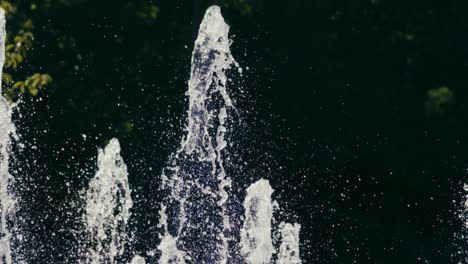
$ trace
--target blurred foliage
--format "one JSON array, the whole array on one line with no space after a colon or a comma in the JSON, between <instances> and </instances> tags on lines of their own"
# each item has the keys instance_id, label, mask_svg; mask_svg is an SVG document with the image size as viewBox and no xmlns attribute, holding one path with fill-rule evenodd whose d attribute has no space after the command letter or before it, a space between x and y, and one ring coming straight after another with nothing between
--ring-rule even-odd
<instances>
[{"instance_id":1,"label":"blurred foliage","mask_svg":"<svg viewBox=\"0 0 468 264\"><path fill-rule=\"evenodd\" d=\"M129 135L134 131L134 127L133 123L127 120L122 122L120 127L119 130L120 135L123 136Z\"/></svg>"},{"instance_id":2,"label":"blurred foliage","mask_svg":"<svg viewBox=\"0 0 468 264\"><path fill-rule=\"evenodd\" d=\"M5 10L6 14L14 13L16 10L15 6L14 6L8 1L6 1L2 0L0 3L0 7Z\"/></svg>"},{"instance_id":3,"label":"blurred foliage","mask_svg":"<svg viewBox=\"0 0 468 264\"><path fill-rule=\"evenodd\" d=\"M443 86L438 88L427 91L426 98L426 104L425 102L426 110L427 115L441 115L445 113L447 106L451 104L454 99L454 93L447 86Z\"/></svg>"},{"instance_id":4,"label":"blurred foliage","mask_svg":"<svg viewBox=\"0 0 468 264\"><path fill-rule=\"evenodd\" d=\"M34 96L42 89L52 82L52 77L48 74L43 74L35 73L24 81L19 81L14 83L12 87L8 89L6 93L9 95L15 93L13 92L17 91L23 94L27 92L32 95Z\"/></svg>"},{"instance_id":5,"label":"blurred foliage","mask_svg":"<svg viewBox=\"0 0 468 264\"><path fill-rule=\"evenodd\" d=\"M401 32L396 32L395 34L397 38L403 40L408 41L412 41L416 39L416 36L414 34Z\"/></svg>"},{"instance_id":6,"label":"blurred foliage","mask_svg":"<svg viewBox=\"0 0 468 264\"><path fill-rule=\"evenodd\" d=\"M155 5L151 4L140 8L137 12L137 16L149 23L155 21L158 16L159 10L159 8Z\"/></svg>"},{"instance_id":7,"label":"blurred foliage","mask_svg":"<svg viewBox=\"0 0 468 264\"><path fill-rule=\"evenodd\" d=\"M12 103L19 95L27 93L33 96L37 95L39 91L51 83L52 79L49 74L35 73L31 74L27 67L22 67L32 49L34 37L32 31L34 28L34 24L32 18L27 18L23 19L24 16L19 18L16 15L18 9L15 5L8 1L0 1L0 6L6 11L7 21L7 36L5 50L5 57L4 72L2 78L3 82L2 93L5 98ZM15 35L9 29L10 24L14 25L17 24L21 25L21 26ZM37 6L35 4L31 4L30 9L35 10ZM23 78L25 80L17 80Z\"/></svg>"},{"instance_id":8,"label":"blurred foliage","mask_svg":"<svg viewBox=\"0 0 468 264\"><path fill-rule=\"evenodd\" d=\"M32 46L33 36L32 32L21 30L13 39L12 43L8 43L5 48L6 56L5 63L4 67L11 69L16 69L23 62Z\"/></svg>"}]
</instances>

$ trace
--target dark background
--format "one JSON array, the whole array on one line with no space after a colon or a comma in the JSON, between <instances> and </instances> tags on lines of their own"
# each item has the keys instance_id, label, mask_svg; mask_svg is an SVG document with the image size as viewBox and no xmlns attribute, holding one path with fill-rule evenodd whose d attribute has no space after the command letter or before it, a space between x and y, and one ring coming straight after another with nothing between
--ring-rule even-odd
<instances>
[{"instance_id":1,"label":"dark background","mask_svg":"<svg viewBox=\"0 0 468 264\"><path fill-rule=\"evenodd\" d=\"M134 203L132 233L136 239L131 248L144 255L158 246L156 227L159 199L157 191L160 173L171 153L176 150L183 132L187 102L186 94L191 52L201 18L209 5L218 4L231 28L232 53L244 70L242 76L234 74L229 90L240 112L238 133L232 139L245 166L241 169L245 174L231 176L244 187L262 176L270 180L282 210L277 219L301 223L301 255L304 263L466 263L467 242L460 217L463 201L463 182L466 177L468 155L468 2L453 0L426 1L378 0L306 0L145 1L47 0L12 2L17 9L8 15L7 26L13 33L21 30L21 22L32 18L33 45L23 66L11 72L14 79L37 72L47 72L54 80L36 95L24 93L15 118L24 148L16 144L16 161L12 170L16 178L20 200L19 213L25 238L21 251L34 263L60 263L78 256L76 244L80 236L82 206L79 195L95 172L97 147L103 147L110 138L117 137L122 145L122 155L127 164Z\"/></svg>"}]
</instances>

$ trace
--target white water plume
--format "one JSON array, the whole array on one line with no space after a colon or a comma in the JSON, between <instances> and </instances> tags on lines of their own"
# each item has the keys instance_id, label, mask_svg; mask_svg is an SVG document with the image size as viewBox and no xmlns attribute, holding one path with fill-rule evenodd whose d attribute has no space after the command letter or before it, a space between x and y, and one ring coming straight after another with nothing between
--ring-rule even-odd
<instances>
[{"instance_id":1,"label":"white water plume","mask_svg":"<svg viewBox=\"0 0 468 264\"><path fill-rule=\"evenodd\" d=\"M274 250L271 232L271 223L273 215L273 205L271 197L273 190L267 180L261 179L248 187L246 197L244 201L245 217L243 226L241 232L241 252L248 264L263 264L270 263Z\"/></svg>"},{"instance_id":2,"label":"white water plume","mask_svg":"<svg viewBox=\"0 0 468 264\"><path fill-rule=\"evenodd\" d=\"M187 94L189 98L188 121L186 129L186 137L181 141L181 146L172 160L172 165L165 169L163 173L163 188L169 192L169 197L164 203L160 213L161 219L160 226L165 228L162 240L158 248L161 252L160 264L170 260L176 263L183 263L188 260L198 263L226 263L228 259L228 246L230 226L226 203L229 198L228 191L231 185L231 181L224 171L222 153L227 144L225 138L226 129L225 124L232 103L226 89L227 78L226 71L236 64L230 52L229 27L224 21L219 7L213 6L208 9L200 26L198 35L193 49L191 71Z\"/></svg>"},{"instance_id":3,"label":"white water plume","mask_svg":"<svg viewBox=\"0 0 468 264\"><path fill-rule=\"evenodd\" d=\"M278 259L276 264L300 264L301 262L299 251L299 245L300 241L299 238L300 224L293 224L281 222L280 226L280 230L282 241L279 251Z\"/></svg>"},{"instance_id":4,"label":"white water plume","mask_svg":"<svg viewBox=\"0 0 468 264\"><path fill-rule=\"evenodd\" d=\"M159 212L160 216L159 226L162 230L161 241L158 247L160 254L159 263L229 263L243 258L248 263L255 264L270 263L274 252L271 223L273 211L273 204L271 197L273 190L267 180L260 180L248 188L244 203L245 219L241 231L236 229L229 219L240 218L240 210L228 211L227 204L230 199L231 178L226 175L223 156L227 143L225 136L227 129L225 125L233 108L232 102L226 89L227 78L226 71L237 64L230 53L229 27L224 21L219 7L213 6L207 10L199 29L192 55L191 73L188 86L189 105L186 130L186 135L168 167L162 173L162 190L167 194ZM234 244L240 239L239 252ZM286 243L289 243L290 236L286 236Z\"/></svg>"},{"instance_id":5,"label":"white water plume","mask_svg":"<svg viewBox=\"0 0 468 264\"><path fill-rule=\"evenodd\" d=\"M0 223L0 262L3 263L8 264L12 263L12 252L11 245L13 235L10 230L9 223L14 218L15 210L15 198L11 191L14 179L9 172L9 166L11 138L15 136L15 127L11 119L12 111L13 107L4 97L0 95ZM5 59L5 41L6 37L5 26L5 13L3 9L0 9L0 88L1 84L2 71Z\"/></svg>"},{"instance_id":6,"label":"white water plume","mask_svg":"<svg viewBox=\"0 0 468 264\"><path fill-rule=\"evenodd\" d=\"M85 222L90 239L90 245L88 258L86 263L116 263L116 258L122 254L128 238L126 231L132 205L131 193L128 182L128 177L127 168L120 154L120 146L117 139L112 139L104 150L99 149L98 154L98 170L95 176L90 182L86 197L86 207Z\"/></svg>"}]
</instances>

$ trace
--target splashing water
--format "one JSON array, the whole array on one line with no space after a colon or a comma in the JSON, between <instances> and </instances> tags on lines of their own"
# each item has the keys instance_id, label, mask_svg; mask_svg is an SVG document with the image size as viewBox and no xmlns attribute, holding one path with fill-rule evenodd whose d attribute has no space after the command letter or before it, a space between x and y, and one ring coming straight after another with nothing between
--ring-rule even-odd
<instances>
[{"instance_id":1,"label":"splashing water","mask_svg":"<svg viewBox=\"0 0 468 264\"><path fill-rule=\"evenodd\" d=\"M260 180L248 188L244 203L245 221L240 233L232 227L230 220L233 216L240 217L239 212L230 212L226 206L230 196L231 179L226 175L223 163L223 153L227 144L225 137L227 131L225 124L229 117L228 113L234 108L226 89L227 78L225 73L233 66L238 66L230 52L229 27L224 21L219 7L213 6L208 9L200 26L192 55L191 75L188 84L189 107L188 112L188 123L186 127L186 137L181 141L181 146L172 159L170 165L162 173L162 189L168 194L160 209L160 227L163 233L158 248L161 253L159 263L227 263L239 258L233 256L241 254L247 263L255 264L270 263L274 250L271 231L271 224L274 204L271 199L273 190L267 180ZM299 228L297 232L285 234L285 254L291 254L290 248L296 245L291 241L298 241ZM236 236L240 236L240 253L230 248L230 243L237 241ZM293 248L294 252L298 254L298 249Z\"/></svg>"},{"instance_id":2,"label":"splashing water","mask_svg":"<svg viewBox=\"0 0 468 264\"><path fill-rule=\"evenodd\" d=\"M128 180L127 168L120 154L120 146L117 139L112 139L104 150L99 149L98 154L98 170L95 176L90 182L86 197L86 213L85 217L86 225L91 241L88 258L86 263L116 263L116 258L122 255L125 243L127 242L126 226L130 215L130 210L132 206L132 202Z\"/></svg>"},{"instance_id":3,"label":"splashing water","mask_svg":"<svg viewBox=\"0 0 468 264\"><path fill-rule=\"evenodd\" d=\"M244 201L244 206L245 214L244 223L241 232L241 252L248 264L266 264L270 263L275 251L271 234L272 228L273 210L278 207L277 203L272 201L271 197L273 190L269 182L263 178L248 187L246 197ZM291 224L282 222L279 226L282 240L276 264L301 264L299 253L299 236L300 224Z\"/></svg>"},{"instance_id":4,"label":"splashing water","mask_svg":"<svg viewBox=\"0 0 468 264\"><path fill-rule=\"evenodd\" d=\"M13 106L2 96L0 94L0 219L1 223L0 230L0 262L8 264L12 263L12 259L11 244L13 235L10 231L9 225L9 221L13 220L15 212L15 199L11 191L14 179L9 172L9 153L11 142L11 137L16 137L16 130L11 118ZM5 59L5 40L6 36L5 27L5 13L3 9L0 9L0 88L1 86L1 81L2 71Z\"/></svg>"},{"instance_id":5,"label":"splashing water","mask_svg":"<svg viewBox=\"0 0 468 264\"><path fill-rule=\"evenodd\" d=\"M146 264L146 262L144 258L140 256L136 256L131 260L130 264Z\"/></svg>"},{"instance_id":6,"label":"splashing water","mask_svg":"<svg viewBox=\"0 0 468 264\"><path fill-rule=\"evenodd\" d=\"M458 249L455 255L453 256L457 256L459 259L457 263L458 264L464 263L468 263L468 248L467 250L468 243L467 239L468 229L468 184L464 183L463 186L463 202L461 206L458 211L458 216L461 221L463 225L460 233L454 233L455 238L459 238L461 240L456 242L458 243Z\"/></svg>"},{"instance_id":7,"label":"splashing water","mask_svg":"<svg viewBox=\"0 0 468 264\"><path fill-rule=\"evenodd\" d=\"M225 71L231 68L236 63L229 50L230 42L228 36L229 28L221 15L219 7L213 6L207 10L204 18L200 26L199 32L192 55L191 75L188 84L188 91L189 101L187 133L172 161L172 165L163 172L163 189L169 190L171 196L165 201L160 213L161 217L161 224L164 228L164 234L159 249L162 253L160 263L166 263L170 261L183 264L186 258L196 263L226 263L228 256L228 235L230 227L229 218L226 207L231 180L226 176L223 165L222 153L227 144L224 138L226 131L225 124L228 112L233 106L226 90L227 77Z\"/></svg>"},{"instance_id":8,"label":"splashing water","mask_svg":"<svg viewBox=\"0 0 468 264\"><path fill-rule=\"evenodd\" d=\"M464 206L464 214L461 215L462 220L464 220L464 224L465 228L468 228L468 218L467 214L468 210L468 194L466 194L463 196L465 197ZM468 192L468 184L464 184L463 189L465 192L466 193Z\"/></svg>"},{"instance_id":9,"label":"splashing water","mask_svg":"<svg viewBox=\"0 0 468 264\"><path fill-rule=\"evenodd\" d=\"M280 247L279 254L277 262L279 264L300 264L301 262L299 251L299 242L300 244L299 238L300 224L291 224L282 222L280 225L280 229L282 241L282 243Z\"/></svg>"},{"instance_id":10,"label":"splashing water","mask_svg":"<svg viewBox=\"0 0 468 264\"><path fill-rule=\"evenodd\" d=\"M272 221L275 204L271 197L273 190L268 181L263 179L256 182L247 189L244 204L244 221L241 229L230 221L234 218L241 218L242 210L234 212L227 207L232 198L231 179L225 172L223 155L227 150L226 127L230 112L235 109L226 89L227 80L226 71L238 65L230 53L229 27L224 21L219 7L213 6L207 10L199 30L192 55L191 72L188 88L189 103L186 133L177 152L171 157L169 166L163 170L161 191L166 194L159 211L160 221L158 226L162 232L158 248L160 252L159 263L239 263L257 264L270 263L277 252L278 264L292 264L301 263L299 256L299 235L300 225L281 223L280 230L283 242L276 253L272 237ZM83 217L87 235L84 242L86 254L82 259L83 263L117 263L122 260L125 247L130 241L127 225L133 203L129 186L127 167L120 154L120 146L117 139L112 139L106 147L98 150L97 172L89 184L86 194L86 205ZM15 212L15 200L10 190L14 179L9 173L9 151L11 140L15 135L15 128L11 120L12 106L0 96L0 214L1 218L0 251L0 263L12 264L11 239L12 235L8 227ZM0 9L0 65L4 63L5 27L4 12ZM145 264L145 258L135 255L130 264ZM238 247L231 245L239 242Z\"/></svg>"},{"instance_id":11,"label":"splashing water","mask_svg":"<svg viewBox=\"0 0 468 264\"><path fill-rule=\"evenodd\" d=\"M273 190L267 180L262 179L248 187L246 197L244 202L245 214L244 223L241 232L241 252L245 257L247 262L252 264L256 263L261 264L269 263L274 251L271 233L271 222L273 214L273 205L271 197Z\"/></svg>"}]
</instances>

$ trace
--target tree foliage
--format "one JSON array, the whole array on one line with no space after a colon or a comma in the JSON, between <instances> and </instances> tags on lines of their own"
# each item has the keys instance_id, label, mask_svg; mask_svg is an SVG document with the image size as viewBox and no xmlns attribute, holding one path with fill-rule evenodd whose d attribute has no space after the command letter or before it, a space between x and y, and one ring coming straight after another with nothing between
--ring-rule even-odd
<instances>
[{"instance_id":1,"label":"tree foliage","mask_svg":"<svg viewBox=\"0 0 468 264\"><path fill-rule=\"evenodd\" d=\"M450 90L447 86L443 86L435 89L431 89L427 91L426 100L426 111L428 115L440 115L444 114L449 104L453 103L454 98L454 94L452 90Z\"/></svg>"},{"instance_id":2,"label":"tree foliage","mask_svg":"<svg viewBox=\"0 0 468 264\"><path fill-rule=\"evenodd\" d=\"M7 21L7 35L5 51L5 57L4 72L2 78L3 82L2 93L5 98L11 102L16 99L19 95L27 93L33 96L37 95L40 90L49 85L52 81L52 77L46 73L32 73L28 70L28 66L24 66L30 52L32 52L34 40L33 30L34 26L32 19L21 16L17 16L18 10L17 6L8 1L2 0L0 6L6 11ZM10 28L10 24L20 24L21 26L15 34ZM35 3L30 9L36 9Z\"/></svg>"}]
</instances>

